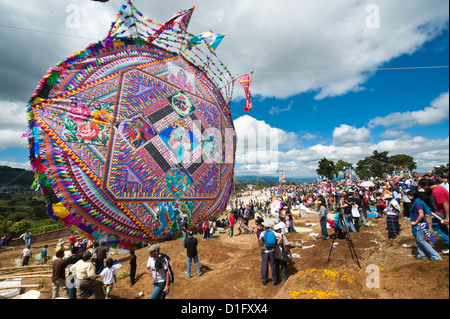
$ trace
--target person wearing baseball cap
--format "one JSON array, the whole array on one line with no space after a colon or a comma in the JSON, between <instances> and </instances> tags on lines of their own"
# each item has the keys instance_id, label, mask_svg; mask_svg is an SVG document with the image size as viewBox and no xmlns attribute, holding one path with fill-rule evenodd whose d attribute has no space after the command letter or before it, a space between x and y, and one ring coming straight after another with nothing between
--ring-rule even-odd
<instances>
[{"instance_id":1,"label":"person wearing baseball cap","mask_svg":"<svg viewBox=\"0 0 450 319\"><path fill-rule=\"evenodd\" d=\"M170 291L170 284L173 280L172 266L170 260L168 256L160 253L160 248L158 244L153 244L148 250L150 254L147 264L146 274L152 275L154 287L154 290L152 294L149 299L165 299L165 297Z\"/></svg>"}]
</instances>

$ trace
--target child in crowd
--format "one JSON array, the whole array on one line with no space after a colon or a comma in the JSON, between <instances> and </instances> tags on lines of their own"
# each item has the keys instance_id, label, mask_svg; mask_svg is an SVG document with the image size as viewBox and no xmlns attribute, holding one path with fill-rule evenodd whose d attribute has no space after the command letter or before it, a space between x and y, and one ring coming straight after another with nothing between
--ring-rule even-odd
<instances>
[{"instance_id":1,"label":"child in crowd","mask_svg":"<svg viewBox=\"0 0 450 319\"><path fill-rule=\"evenodd\" d=\"M99 275L103 277L103 282L106 287L106 290L105 299L111 299L110 294L113 288L113 285L116 281L117 270L113 265L113 260L109 257L106 261L106 266Z\"/></svg>"}]
</instances>

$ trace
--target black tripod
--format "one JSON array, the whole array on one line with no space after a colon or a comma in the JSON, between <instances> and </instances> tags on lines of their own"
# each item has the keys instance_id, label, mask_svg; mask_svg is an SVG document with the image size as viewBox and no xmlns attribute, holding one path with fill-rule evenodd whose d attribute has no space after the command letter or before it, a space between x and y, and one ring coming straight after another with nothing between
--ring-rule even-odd
<instances>
[{"instance_id":1,"label":"black tripod","mask_svg":"<svg viewBox=\"0 0 450 319\"><path fill-rule=\"evenodd\" d=\"M355 259L360 269L361 269L361 267L355 250L352 239L351 239L349 231L347 232L343 231L345 235L345 239L346 239L351 253L352 259ZM332 252L334 245L335 239L336 241L337 236L334 236L331 246L329 255L328 259L328 263L330 261ZM342 218L343 223L346 223L345 218ZM348 227L345 229L349 229Z\"/></svg>"}]
</instances>

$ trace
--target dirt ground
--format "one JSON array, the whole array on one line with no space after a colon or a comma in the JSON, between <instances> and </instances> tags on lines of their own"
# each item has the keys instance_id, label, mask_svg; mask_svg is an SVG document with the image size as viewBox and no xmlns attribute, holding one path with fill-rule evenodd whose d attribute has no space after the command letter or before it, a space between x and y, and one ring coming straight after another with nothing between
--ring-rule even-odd
<instances>
[{"instance_id":1,"label":"dirt ground","mask_svg":"<svg viewBox=\"0 0 450 319\"><path fill-rule=\"evenodd\" d=\"M289 276L288 281L275 286L270 283L264 286L260 279L260 253L255 234L243 234L227 239L227 233L215 234L212 239L203 240L200 234L194 236L199 240L198 252L203 275L198 277L192 264L192 276L189 280L186 276L186 250L182 246L181 239L160 243L161 252L169 255L173 264L175 279L168 299L309 299L313 298L326 299L449 299L449 264L448 255L441 254L443 261L436 262L416 260L415 240L411 233L408 219L401 218L402 234L394 240L388 239L385 219L369 219L374 225L366 227L361 226L360 232L350 234L361 270L352 255L347 240L336 240L328 262L332 240L322 240L320 234L316 239L310 236L310 232L286 233L289 242L298 243L303 240L303 248L298 247L291 249L297 256L289 266ZM119 279L111 294L112 299L147 299L153 291L152 278L144 272L149 254L146 247L136 251L137 261L137 283L130 288L128 277ZM0 248L0 268L15 266L13 261L19 258L24 246ZM294 210L295 225L304 228L306 223L317 223L311 232L321 234L317 213L304 214L301 219ZM47 278L28 278L23 280L23 284L39 283L44 285L39 289L42 299L51 299L51 279ZM129 253L122 252L111 256L123 266L118 271L119 278L124 272L129 272ZM36 255L45 244L49 244L49 255L54 256L55 241L31 245ZM446 247L439 238L435 248L439 252ZM254 219L249 224L250 228L254 227ZM330 236L334 230L328 229ZM26 287L23 292L31 289Z\"/></svg>"}]
</instances>

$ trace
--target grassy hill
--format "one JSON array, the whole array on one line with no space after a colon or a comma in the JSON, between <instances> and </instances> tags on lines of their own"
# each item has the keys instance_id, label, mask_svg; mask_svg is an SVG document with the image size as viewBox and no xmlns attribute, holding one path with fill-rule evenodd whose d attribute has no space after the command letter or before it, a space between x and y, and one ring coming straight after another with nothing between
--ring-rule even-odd
<instances>
[{"instance_id":1,"label":"grassy hill","mask_svg":"<svg viewBox=\"0 0 450 319\"><path fill-rule=\"evenodd\" d=\"M0 188L7 186L18 186L31 187L34 180L34 172L22 169L5 166L0 166Z\"/></svg>"}]
</instances>

